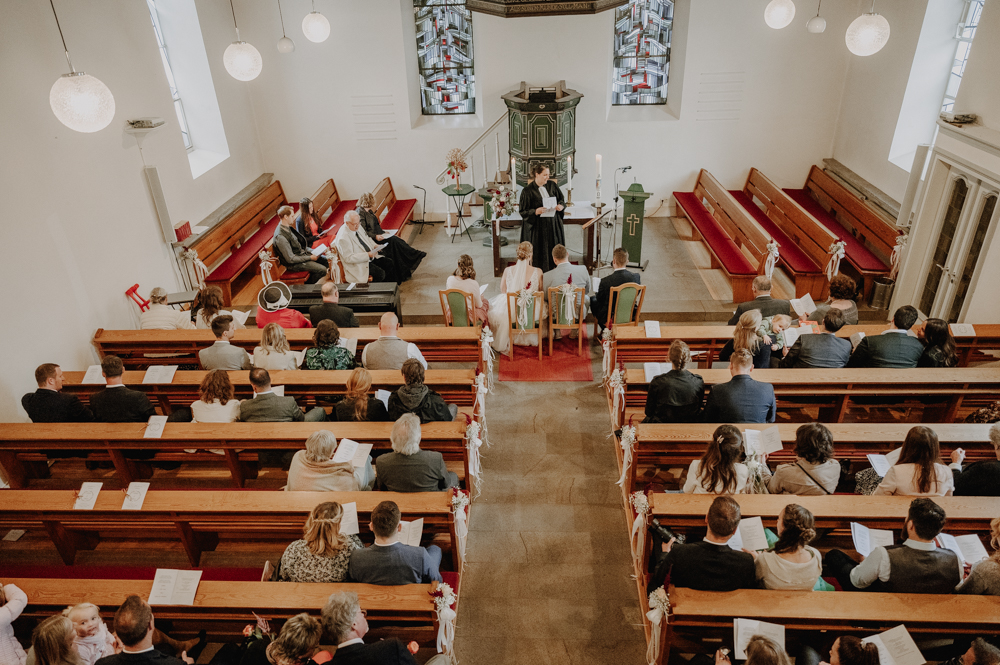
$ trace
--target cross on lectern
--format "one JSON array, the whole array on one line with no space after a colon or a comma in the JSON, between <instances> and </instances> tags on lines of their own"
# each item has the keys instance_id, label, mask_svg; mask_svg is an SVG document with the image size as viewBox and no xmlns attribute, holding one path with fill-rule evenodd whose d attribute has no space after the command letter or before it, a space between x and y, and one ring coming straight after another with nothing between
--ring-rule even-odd
<instances>
[{"instance_id":1,"label":"cross on lectern","mask_svg":"<svg viewBox=\"0 0 1000 665\"><path fill-rule=\"evenodd\" d=\"M636 231L636 226L640 221L639 217L633 213L626 219L625 223L631 225L630 229L629 234L634 236Z\"/></svg>"}]
</instances>

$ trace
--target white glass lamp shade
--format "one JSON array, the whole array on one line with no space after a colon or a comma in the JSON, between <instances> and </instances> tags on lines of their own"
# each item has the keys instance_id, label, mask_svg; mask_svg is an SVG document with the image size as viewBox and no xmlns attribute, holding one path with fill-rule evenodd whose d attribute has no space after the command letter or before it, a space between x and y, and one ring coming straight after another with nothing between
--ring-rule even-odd
<instances>
[{"instance_id":1,"label":"white glass lamp shade","mask_svg":"<svg viewBox=\"0 0 1000 665\"><path fill-rule=\"evenodd\" d=\"M224 64L227 71L233 78L242 81L249 81L255 79L260 73L262 69L262 58L257 49L249 43L240 41L229 45L224 54Z\"/></svg>"},{"instance_id":2,"label":"white glass lamp shade","mask_svg":"<svg viewBox=\"0 0 1000 665\"><path fill-rule=\"evenodd\" d=\"M771 0L765 9L764 17L768 26L775 29L781 29L789 25L793 20L795 13L795 6L792 0Z\"/></svg>"},{"instance_id":3,"label":"white glass lamp shade","mask_svg":"<svg viewBox=\"0 0 1000 665\"><path fill-rule=\"evenodd\" d=\"M281 53L285 54L293 52L295 48L294 42L286 36L285 36L278 40L277 45L277 50Z\"/></svg>"},{"instance_id":4,"label":"white glass lamp shade","mask_svg":"<svg viewBox=\"0 0 1000 665\"><path fill-rule=\"evenodd\" d=\"M115 100L109 88L99 79L81 72L62 75L50 88L50 106L57 119L72 130L84 133L98 132L108 126L115 115Z\"/></svg>"},{"instance_id":5,"label":"white glass lamp shade","mask_svg":"<svg viewBox=\"0 0 1000 665\"><path fill-rule=\"evenodd\" d=\"M809 20L806 27L808 32L816 34L824 32L826 28L826 19L818 15Z\"/></svg>"},{"instance_id":6,"label":"white glass lamp shade","mask_svg":"<svg viewBox=\"0 0 1000 665\"><path fill-rule=\"evenodd\" d=\"M888 22L883 16L873 13L868 13L860 16L852 22L846 33L845 39L847 47L853 54L861 56L868 56L876 53L884 47L890 37L890 26Z\"/></svg>"},{"instance_id":7,"label":"white glass lamp shade","mask_svg":"<svg viewBox=\"0 0 1000 665\"><path fill-rule=\"evenodd\" d=\"M327 18L320 13L313 11L305 16L302 22L302 29L306 38L312 42L317 43L323 42L330 36L331 27Z\"/></svg>"}]
</instances>

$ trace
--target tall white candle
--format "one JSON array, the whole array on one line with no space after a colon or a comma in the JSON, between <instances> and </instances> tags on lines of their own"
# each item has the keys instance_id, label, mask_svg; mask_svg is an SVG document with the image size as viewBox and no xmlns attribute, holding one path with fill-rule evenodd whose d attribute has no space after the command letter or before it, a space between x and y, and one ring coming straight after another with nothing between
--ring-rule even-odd
<instances>
[{"instance_id":1,"label":"tall white candle","mask_svg":"<svg viewBox=\"0 0 1000 665\"><path fill-rule=\"evenodd\" d=\"M510 172L511 180L511 186L512 190L516 190L516 157L511 157L511 168Z\"/></svg>"},{"instance_id":2,"label":"tall white candle","mask_svg":"<svg viewBox=\"0 0 1000 665\"><path fill-rule=\"evenodd\" d=\"M602 177L602 157L599 153L597 156L596 154L596 160L597 178L599 181Z\"/></svg>"},{"instance_id":3,"label":"tall white candle","mask_svg":"<svg viewBox=\"0 0 1000 665\"><path fill-rule=\"evenodd\" d=\"M567 188L572 189L573 166L572 163L572 156L567 157L568 175L568 179Z\"/></svg>"},{"instance_id":4,"label":"tall white candle","mask_svg":"<svg viewBox=\"0 0 1000 665\"><path fill-rule=\"evenodd\" d=\"M497 169L499 172L500 156L499 135L499 131L495 136L496 140L496 159Z\"/></svg>"},{"instance_id":5,"label":"tall white candle","mask_svg":"<svg viewBox=\"0 0 1000 665\"><path fill-rule=\"evenodd\" d=\"M485 145L483 147L483 166L484 184L484 188L486 187L489 179L488 172L487 161L487 157Z\"/></svg>"}]
</instances>

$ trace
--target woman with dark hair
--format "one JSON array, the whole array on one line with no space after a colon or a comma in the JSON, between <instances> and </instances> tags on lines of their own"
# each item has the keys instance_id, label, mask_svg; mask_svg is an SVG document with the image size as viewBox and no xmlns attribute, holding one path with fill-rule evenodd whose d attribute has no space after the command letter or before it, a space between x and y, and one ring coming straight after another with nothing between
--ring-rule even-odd
<instances>
[{"instance_id":1,"label":"woman with dark hair","mask_svg":"<svg viewBox=\"0 0 1000 665\"><path fill-rule=\"evenodd\" d=\"M337 325L332 320L326 319L319 322L314 332L313 339L315 346L306 350L302 365L305 369L314 370L349 370L355 367L355 356L347 349L338 345L340 337Z\"/></svg>"},{"instance_id":2,"label":"woman with dark hair","mask_svg":"<svg viewBox=\"0 0 1000 665\"><path fill-rule=\"evenodd\" d=\"M831 309L839 309L843 311L844 319L844 325L857 325L859 321L857 306L854 300L857 292L857 286L854 280L846 275L838 274L830 281L830 298L827 303L818 305L816 309L802 318L816 323L822 323L827 312Z\"/></svg>"},{"instance_id":3,"label":"woman with dark hair","mask_svg":"<svg viewBox=\"0 0 1000 665\"><path fill-rule=\"evenodd\" d=\"M866 643L856 636L848 635L836 639L831 648L829 665L881 665L877 646L873 643Z\"/></svg>"},{"instance_id":4,"label":"woman with dark hair","mask_svg":"<svg viewBox=\"0 0 1000 665\"><path fill-rule=\"evenodd\" d=\"M888 471L882 481L874 491L874 495L931 496L948 496L953 494L954 483L952 471L942 463L940 456L939 439L934 431L924 426L915 426L909 430L902 447L898 461ZM961 455L958 449L952 452L952 464L959 464Z\"/></svg>"},{"instance_id":5,"label":"woman with dark hair","mask_svg":"<svg viewBox=\"0 0 1000 665\"><path fill-rule=\"evenodd\" d=\"M796 461L791 464L782 464L778 466L768 485L768 491L772 494L823 495L833 494L838 484L841 471L840 463L833 456L833 435L827 427L819 423L808 423L797 428L795 445Z\"/></svg>"},{"instance_id":6,"label":"woman with dark hair","mask_svg":"<svg viewBox=\"0 0 1000 665\"><path fill-rule=\"evenodd\" d=\"M410 246L407 242L394 233L388 233L382 229L379 219L375 212L375 201L372 193L364 193L359 199L356 210L360 217L361 224L368 236L378 242L388 245L380 252L393 261L398 282L403 282L409 279L427 254Z\"/></svg>"},{"instance_id":7,"label":"woman with dark hair","mask_svg":"<svg viewBox=\"0 0 1000 665\"><path fill-rule=\"evenodd\" d=\"M749 469L744 462L745 458L743 437L736 426L725 424L717 428L701 459L692 461L689 467L687 478L683 489L684 493L709 494L733 494L746 492L750 473ZM770 475L765 464L763 466L766 483Z\"/></svg>"},{"instance_id":8,"label":"woman with dark hair","mask_svg":"<svg viewBox=\"0 0 1000 665\"><path fill-rule=\"evenodd\" d=\"M751 309L742 314L734 330L733 339L729 340L720 351L718 358L720 362L727 362L735 350L746 349L753 356L753 368L769 368L771 358L771 345L764 343L758 332L762 322L762 315L759 309Z\"/></svg>"},{"instance_id":9,"label":"woman with dark hair","mask_svg":"<svg viewBox=\"0 0 1000 665\"><path fill-rule=\"evenodd\" d=\"M519 202L519 209L522 219L520 240L530 242L533 248L532 265L540 269L543 273L552 270L555 266L552 256L552 251L555 246L561 244L565 245L565 236L563 224L564 197L556 182L550 180L550 168L539 162L532 165L530 171L531 181L523 188ZM548 208L544 207L544 199L555 199L555 204Z\"/></svg>"},{"instance_id":10,"label":"woman with dark hair","mask_svg":"<svg viewBox=\"0 0 1000 665\"><path fill-rule=\"evenodd\" d=\"M656 376L650 383L645 408L645 423L689 423L700 422L704 399L704 382L701 376L688 371L685 367L692 361L688 345L680 340L674 340L670 347L668 357L672 367L667 373Z\"/></svg>"},{"instance_id":11,"label":"woman with dark hair","mask_svg":"<svg viewBox=\"0 0 1000 665\"><path fill-rule=\"evenodd\" d=\"M314 205L310 198L304 196L300 201L299 212L294 221L294 227L305 239L309 247L316 247L325 242L330 244L324 240L322 229L323 221L314 209Z\"/></svg>"},{"instance_id":12,"label":"woman with dark hair","mask_svg":"<svg viewBox=\"0 0 1000 665\"><path fill-rule=\"evenodd\" d=\"M226 315L232 316L232 311L224 310L224 302L222 290L217 286L208 286L199 292L196 297L197 311L195 315L195 328L200 329L211 329L212 322L216 317ZM245 325L234 317L234 329L244 329Z\"/></svg>"},{"instance_id":13,"label":"woman with dark hair","mask_svg":"<svg viewBox=\"0 0 1000 665\"><path fill-rule=\"evenodd\" d=\"M386 406L382 401L369 394L371 389L372 377L368 370L362 367L356 367L349 378L346 385L346 393L343 399L336 404L336 410L337 420L343 422L388 422L389 418Z\"/></svg>"},{"instance_id":14,"label":"woman with dark hair","mask_svg":"<svg viewBox=\"0 0 1000 665\"><path fill-rule=\"evenodd\" d=\"M813 590L822 572L822 558L820 552L808 544L816 538L815 523L812 513L798 504L788 504L779 513L777 520L778 540L773 549L759 554L751 552L755 557L757 579L762 588L786 590Z\"/></svg>"},{"instance_id":15,"label":"woman with dark hair","mask_svg":"<svg viewBox=\"0 0 1000 665\"><path fill-rule=\"evenodd\" d=\"M191 404L193 422L215 423L234 422L238 419L240 401L234 398L234 389L227 372L223 370L215 370L207 372L199 387L200 399Z\"/></svg>"},{"instance_id":16,"label":"woman with dark hair","mask_svg":"<svg viewBox=\"0 0 1000 665\"><path fill-rule=\"evenodd\" d=\"M463 254L459 257L456 271L446 279L446 289L457 289L471 295L476 313L477 320L483 323L487 322L489 306L489 301L482 298L479 284L476 280L476 274L472 257L467 254Z\"/></svg>"},{"instance_id":17,"label":"woman with dark hair","mask_svg":"<svg viewBox=\"0 0 1000 665\"><path fill-rule=\"evenodd\" d=\"M922 338L927 346L918 361L917 367L933 368L940 367L953 367L957 366L956 345L954 338L950 332L948 323L942 319L930 318L925 321L922 330L918 332L918 337Z\"/></svg>"}]
</instances>

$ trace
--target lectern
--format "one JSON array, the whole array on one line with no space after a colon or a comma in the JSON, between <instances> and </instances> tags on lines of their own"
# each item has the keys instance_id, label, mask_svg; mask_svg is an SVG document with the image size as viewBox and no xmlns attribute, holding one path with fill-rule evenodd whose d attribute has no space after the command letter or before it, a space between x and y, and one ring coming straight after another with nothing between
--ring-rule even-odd
<instances>
[{"instance_id":1,"label":"lectern","mask_svg":"<svg viewBox=\"0 0 1000 665\"><path fill-rule=\"evenodd\" d=\"M652 194L644 191L640 183L633 183L627 190L619 192L624 201L623 225L621 246L629 253L630 261L629 266L634 266L644 270L648 264L648 260L643 262L641 258L642 236L645 202Z\"/></svg>"}]
</instances>

